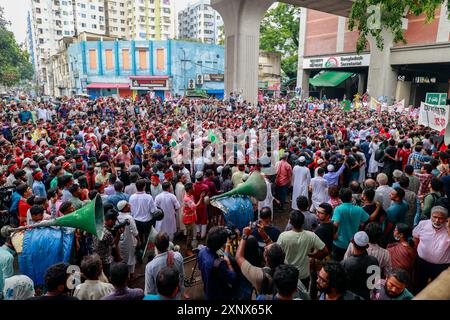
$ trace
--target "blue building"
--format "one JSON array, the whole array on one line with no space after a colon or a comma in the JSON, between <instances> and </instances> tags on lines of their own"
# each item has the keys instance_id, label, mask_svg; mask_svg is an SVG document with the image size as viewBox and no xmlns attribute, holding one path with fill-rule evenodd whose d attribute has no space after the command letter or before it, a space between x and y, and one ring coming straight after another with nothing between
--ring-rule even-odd
<instances>
[{"instance_id":1,"label":"blue building","mask_svg":"<svg viewBox=\"0 0 450 320\"><path fill-rule=\"evenodd\" d=\"M200 89L217 98L222 98L224 90L224 47L219 45L174 40L126 41L83 41L70 45L68 49L68 57L69 69L73 77L75 87L71 89L74 94L86 93L94 97L101 96L107 96L116 94L122 97L131 97L152 91L158 97L165 98L175 95L183 95L187 89Z\"/></svg>"}]
</instances>

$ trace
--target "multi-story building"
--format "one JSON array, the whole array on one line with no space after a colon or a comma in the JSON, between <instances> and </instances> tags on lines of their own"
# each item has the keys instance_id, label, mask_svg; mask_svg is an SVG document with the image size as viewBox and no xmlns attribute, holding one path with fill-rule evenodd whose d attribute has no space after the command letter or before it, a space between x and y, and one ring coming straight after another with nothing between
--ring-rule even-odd
<instances>
[{"instance_id":1,"label":"multi-story building","mask_svg":"<svg viewBox=\"0 0 450 320\"><path fill-rule=\"evenodd\" d=\"M407 15L403 25L406 44L400 43L393 43L393 37L383 30L383 50L379 49L374 40L369 37L369 44L364 52L356 53L356 46L358 35L357 31L348 31L348 19L346 18L309 9L302 8L300 20L299 55L297 86L302 89L304 96L312 95L318 97L324 94L332 98L353 97L354 94L367 92L375 98L389 102L405 100L406 105L419 106L421 101L425 100L427 93L447 93L450 97L450 22L446 5L442 4L431 23L426 23L425 15L418 16Z\"/></svg>"},{"instance_id":2,"label":"multi-story building","mask_svg":"<svg viewBox=\"0 0 450 320\"><path fill-rule=\"evenodd\" d=\"M210 0L201 0L192 5L188 5L188 7L178 13L178 38L183 39L197 39L205 43L218 43L223 36L222 26L224 25L221 17L218 12L213 9L210 4Z\"/></svg>"},{"instance_id":3,"label":"multi-story building","mask_svg":"<svg viewBox=\"0 0 450 320\"><path fill-rule=\"evenodd\" d=\"M106 32L107 35L123 39L127 38L129 31L127 20L128 5L133 2L126 0L104 0L105 6Z\"/></svg>"},{"instance_id":4,"label":"multi-story building","mask_svg":"<svg viewBox=\"0 0 450 320\"><path fill-rule=\"evenodd\" d=\"M270 52L260 51L259 56L258 88L261 94L277 95L280 93L281 85L281 58L282 54L277 52Z\"/></svg>"},{"instance_id":5,"label":"multi-story building","mask_svg":"<svg viewBox=\"0 0 450 320\"><path fill-rule=\"evenodd\" d=\"M128 16L127 22L129 27L128 39L141 40L149 40L153 39L158 40L163 40L175 38L175 25L174 21L175 13L175 0L128 0L127 14Z\"/></svg>"},{"instance_id":6,"label":"multi-story building","mask_svg":"<svg viewBox=\"0 0 450 320\"><path fill-rule=\"evenodd\" d=\"M59 51L58 41L64 37L71 37L76 36L84 32L125 39L148 40L152 39L161 40L174 38L175 34L174 11L174 0L31 0L31 5L28 32L28 46L33 49L32 59L35 70L36 78L43 94L51 94L52 75L48 71L51 66L50 57Z\"/></svg>"},{"instance_id":7,"label":"multi-story building","mask_svg":"<svg viewBox=\"0 0 450 320\"><path fill-rule=\"evenodd\" d=\"M224 47L219 45L172 40L139 40L123 41L104 36L99 38L85 33L76 38L61 38L59 52L51 57L51 71L54 76L52 80L54 90L51 94L58 96L63 95L88 94L93 97L116 95L123 97L134 97L141 94L150 92L158 97L165 98L175 95L184 95L189 89L201 90L205 93L219 98L223 97L224 83Z\"/></svg>"}]
</instances>

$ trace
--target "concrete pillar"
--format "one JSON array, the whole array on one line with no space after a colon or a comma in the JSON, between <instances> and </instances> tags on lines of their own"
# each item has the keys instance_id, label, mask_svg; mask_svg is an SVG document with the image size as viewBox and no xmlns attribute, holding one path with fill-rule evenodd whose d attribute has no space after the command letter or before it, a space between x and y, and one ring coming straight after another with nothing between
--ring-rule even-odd
<instances>
[{"instance_id":1,"label":"concrete pillar","mask_svg":"<svg viewBox=\"0 0 450 320\"><path fill-rule=\"evenodd\" d=\"M212 0L211 4L213 8L219 12L223 19L225 32L225 93L228 98L232 91L240 93L245 100L254 104L257 103L258 82L259 37L260 22L267 10L275 1L273 0Z\"/></svg>"},{"instance_id":2,"label":"concrete pillar","mask_svg":"<svg viewBox=\"0 0 450 320\"><path fill-rule=\"evenodd\" d=\"M395 97L398 102L404 99L405 99L405 106L409 106L410 97L411 91L411 81L398 81L396 89L396 95Z\"/></svg>"},{"instance_id":3,"label":"concrete pillar","mask_svg":"<svg viewBox=\"0 0 450 320\"><path fill-rule=\"evenodd\" d=\"M371 96L377 99L381 96L387 97L388 103L392 103L395 97L395 93L397 80L397 71L391 67L390 61L391 53L391 49L393 45L393 37L392 33L386 30L382 30L383 43L384 45L382 50L377 47L376 40L369 35L368 40L370 44L371 52L371 58L368 77L368 91Z\"/></svg>"},{"instance_id":4,"label":"concrete pillar","mask_svg":"<svg viewBox=\"0 0 450 320\"><path fill-rule=\"evenodd\" d=\"M364 87L365 87L366 76L365 73L359 73L358 84L358 92L361 96L362 95L365 93Z\"/></svg>"},{"instance_id":5,"label":"concrete pillar","mask_svg":"<svg viewBox=\"0 0 450 320\"><path fill-rule=\"evenodd\" d=\"M299 28L299 36L298 59L297 82L296 86L302 88L302 97L309 97L309 82L310 74L308 70L303 69L303 65L305 50L306 41L307 15L307 8L301 8Z\"/></svg>"}]
</instances>

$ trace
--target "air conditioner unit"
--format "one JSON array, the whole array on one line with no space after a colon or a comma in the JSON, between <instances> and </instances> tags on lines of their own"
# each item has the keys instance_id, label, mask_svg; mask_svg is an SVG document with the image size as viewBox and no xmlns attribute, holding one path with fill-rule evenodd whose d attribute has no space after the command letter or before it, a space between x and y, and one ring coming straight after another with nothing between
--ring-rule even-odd
<instances>
[{"instance_id":1,"label":"air conditioner unit","mask_svg":"<svg viewBox=\"0 0 450 320\"><path fill-rule=\"evenodd\" d=\"M204 80L203 77L203 75L201 74L197 74L196 77L196 83L200 85L202 85Z\"/></svg>"},{"instance_id":2,"label":"air conditioner unit","mask_svg":"<svg viewBox=\"0 0 450 320\"><path fill-rule=\"evenodd\" d=\"M189 79L188 82L188 89L195 89L195 80L193 79Z\"/></svg>"}]
</instances>

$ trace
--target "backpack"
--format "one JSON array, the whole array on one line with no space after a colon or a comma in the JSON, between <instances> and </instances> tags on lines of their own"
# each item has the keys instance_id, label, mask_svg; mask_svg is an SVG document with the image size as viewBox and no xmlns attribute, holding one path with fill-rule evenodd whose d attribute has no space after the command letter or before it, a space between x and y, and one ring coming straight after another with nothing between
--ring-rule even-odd
<instances>
[{"instance_id":1,"label":"backpack","mask_svg":"<svg viewBox=\"0 0 450 320\"><path fill-rule=\"evenodd\" d=\"M239 286L238 284L236 285L229 283L220 270L220 264L224 261L222 257L219 257L214 260L213 265L211 276L213 278L221 285L217 286L221 289L220 290L224 292L226 296L230 297L234 297ZM219 288L211 288L216 290ZM212 283L211 280L210 283Z\"/></svg>"},{"instance_id":2,"label":"backpack","mask_svg":"<svg viewBox=\"0 0 450 320\"><path fill-rule=\"evenodd\" d=\"M381 144L378 150L375 151L375 153L374 157L375 161L380 162L384 162L385 154L385 144Z\"/></svg>"}]
</instances>

